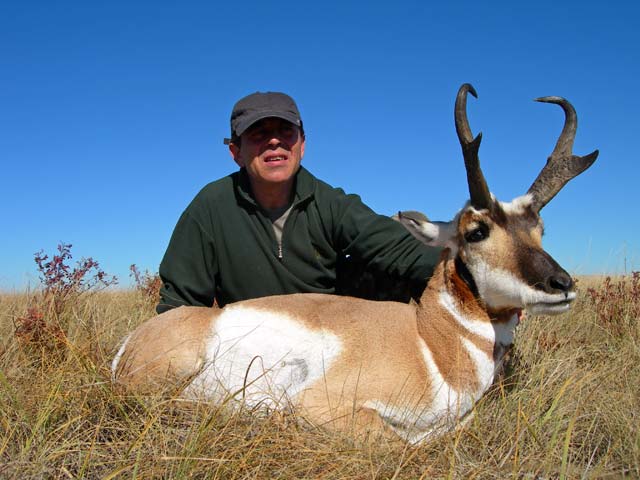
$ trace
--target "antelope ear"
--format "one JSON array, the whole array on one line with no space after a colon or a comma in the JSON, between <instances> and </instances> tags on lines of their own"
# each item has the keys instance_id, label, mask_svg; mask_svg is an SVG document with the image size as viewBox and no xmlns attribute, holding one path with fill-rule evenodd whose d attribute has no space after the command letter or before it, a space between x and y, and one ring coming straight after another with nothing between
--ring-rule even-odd
<instances>
[{"instance_id":1,"label":"antelope ear","mask_svg":"<svg viewBox=\"0 0 640 480\"><path fill-rule=\"evenodd\" d=\"M415 211L401 211L391 218L401 223L413 236L426 245L449 247L451 246L451 241L455 233L453 222L431 222L425 214Z\"/></svg>"}]
</instances>

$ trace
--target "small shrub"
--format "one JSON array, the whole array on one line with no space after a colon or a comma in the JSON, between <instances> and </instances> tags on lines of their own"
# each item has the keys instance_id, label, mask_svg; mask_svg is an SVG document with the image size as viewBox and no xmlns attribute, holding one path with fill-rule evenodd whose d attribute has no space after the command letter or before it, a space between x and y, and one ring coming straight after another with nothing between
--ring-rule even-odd
<instances>
[{"instance_id":1,"label":"small shrub","mask_svg":"<svg viewBox=\"0 0 640 480\"><path fill-rule=\"evenodd\" d=\"M151 302L157 302L159 297L159 292L162 285L162 281L158 274L152 274L146 269L143 274L134 263L130 266L130 275L134 280L134 288L141 293L143 297Z\"/></svg>"},{"instance_id":2,"label":"small shrub","mask_svg":"<svg viewBox=\"0 0 640 480\"><path fill-rule=\"evenodd\" d=\"M34 259L38 269L42 290L31 301L26 315L17 318L15 322L15 336L24 344L43 348L47 350L56 349L65 344L66 336L66 323L63 319L63 313L70 304L76 302L84 293L101 289L117 284L116 276L110 276L100 269L99 263L92 258L83 258L73 267L68 263L72 259L71 244L60 243L57 248L58 253L51 258L42 250L34 254Z\"/></svg>"},{"instance_id":3,"label":"small shrub","mask_svg":"<svg viewBox=\"0 0 640 480\"><path fill-rule=\"evenodd\" d=\"M623 276L614 281L609 275L597 288L587 288L588 298L595 311L598 323L608 331L618 336L626 335L630 322L636 322L640 315L640 272L635 271L629 276Z\"/></svg>"},{"instance_id":4,"label":"small shrub","mask_svg":"<svg viewBox=\"0 0 640 480\"><path fill-rule=\"evenodd\" d=\"M55 350L65 343L66 336L59 323L46 320L43 312L37 307L29 307L25 316L19 317L16 321L15 336L21 343L31 345L37 345L48 350Z\"/></svg>"},{"instance_id":5,"label":"small shrub","mask_svg":"<svg viewBox=\"0 0 640 480\"><path fill-rule=\"evenodd\" d=\"M61 313L69 299L91 290L101 289L118 283L116 276L110 276L100 269L99 263L92 258L82 258L72 270L67 262L72 259L71 250L72 244L60 243L57 248L59 253L50 260L48 255L42 250L34 254L45 296L50 298L54 301L56 313Z\"/></svg>"}]
</instances>

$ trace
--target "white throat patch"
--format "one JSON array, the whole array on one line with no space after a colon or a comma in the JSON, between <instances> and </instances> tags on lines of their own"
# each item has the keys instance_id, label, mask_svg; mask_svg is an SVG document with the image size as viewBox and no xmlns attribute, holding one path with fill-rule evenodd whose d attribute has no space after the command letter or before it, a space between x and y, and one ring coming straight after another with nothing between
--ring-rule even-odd
<instances>
[{"instance_id":1,"label":"white throat patch","mask_svg":"<svg viewBox=\"0 0 640 480\"><path fill-rule=\"evenodd\" d=\"M445 291L441 291L439 297L439 303L447 310L457 323L470 332L475 334L491 342L495 341L495 335L494 330L490 322L478 320L470 317L466 317L460 312L451 295Z\"/></svg>"},{"instance_id":2,"label":"white throat patch","mask_svg":"<svg viewBox=\"0 0 640 480\"><path fill-rule=\"evenodd\" d=\"M498 268L493 268L483 261L479 260L467 265L476 283L480 297L485 301L486 305L492 309L526 308L535 314L557 314L566 311L570 308L570 302L574 300L576 296L575 292L550 294L526 284L520 279L508 271Z\"/></svg>"}]
</instances>

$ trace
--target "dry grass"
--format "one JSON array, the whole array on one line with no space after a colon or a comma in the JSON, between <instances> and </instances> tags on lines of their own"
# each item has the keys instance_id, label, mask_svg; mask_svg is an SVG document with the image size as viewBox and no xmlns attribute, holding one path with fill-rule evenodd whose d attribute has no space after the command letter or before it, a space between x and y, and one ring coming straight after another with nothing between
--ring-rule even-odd
<instances>
[{"instance_id":1,"label":"dry grass","mask_svg":"<svg viewBox=\"0 0 640 480\"><path fill-rule=\"evenodd\" d=\"M162 396L133 397L114 390L109 379L109 364L123 335L153 314L153 304L140 292L84 294L61 312L48 312L66 333L53 345L14 336L16 320L28 316L28 307L45 300L37 294L0 295L0 478L354 478L601 478L640 477L640 333L637 315L640 299L633 296L630 278L620 294L608 300L622 304L610 314L594 302L584 286L573 312L559 317L529 318L520 326L514 356L506 375L477 406L474 418L466 427L416 449L399 443L356 444L352 439L308 426L289 415L277 414L261 417L212 405L181 402L170 392ZM602 279L588 286L604 292Z\"/></svg>"}]
</instances>

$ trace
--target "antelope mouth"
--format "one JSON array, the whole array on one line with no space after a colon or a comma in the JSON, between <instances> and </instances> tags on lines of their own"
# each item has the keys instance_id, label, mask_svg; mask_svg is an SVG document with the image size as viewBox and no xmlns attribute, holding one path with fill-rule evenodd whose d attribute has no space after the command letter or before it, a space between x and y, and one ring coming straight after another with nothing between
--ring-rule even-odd
<instances>
[{"instance_id":1,"label":"antelope mouth","mask_svg":"<svg viewBox=\"0 0 640 480\"><path fill-rule=\"evenodd\" d=\"M576 296L575 292L570 292L560 299L556 300L542 301L531 304L526 307L527 311L534 315L555 315L563 313L569 310L573 301L575 300Z\"/></svg>"}]
</instances>

